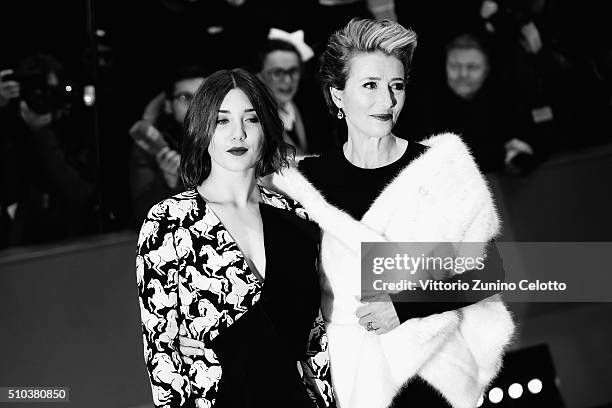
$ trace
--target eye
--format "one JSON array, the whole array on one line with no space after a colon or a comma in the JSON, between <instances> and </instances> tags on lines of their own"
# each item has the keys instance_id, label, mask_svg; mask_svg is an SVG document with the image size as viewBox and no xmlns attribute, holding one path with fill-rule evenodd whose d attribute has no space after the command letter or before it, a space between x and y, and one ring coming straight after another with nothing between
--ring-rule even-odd
<instances>
[{"instance_id":1,"label":"eye","mask_svg":"<svg viewBox=\"0 0 612 408\"><path fill-rule=\"evenodd\" d=\"M216 122L217 125L223 125L229 123L229 120L225 118L218 118Z\"/></svg>"},{"instance_id":2,"label":"eye","mask_svg":"<svg viewBox=\"0 0 612 408\"><path fill-rule=\"evenodd\" d=\"M395 91L399 92L404 91L405 87L405 84L402 82L398 82L391 85L392 90Z\"/></svg>"},{"instance_id":3,"label":"eye","mask_svg":"<svg viewBox=\"0 0 612 408\"><path fill-rule=\"evenodd\" d=\"M376 82L366 82L368 83L364 83L363 86L364 88L372 90L372 89L376 89L377 85Z\"/></svg>"},{"instance_id":4,"label":"eye","mask_svg":"<svg viewBox=\"0 0 612 408\"><path fill-rule=\"evenodd\" d=\"M189 104L192 100L194 95L190 93L186 92L181 92L175 95L174 94L174 99L175 99L182 103L186 103Z\"/></svg>"},{"instance_id":5,"label":"eye","mask_svg":"<svg viewBox=\"0 0 612 408\"><path fill-rule=\"evenodd\" d=\"M247 122L252 123L259 123L259 118L256 116L252 116L254 117L250 117L246 119Z\"/></svg>"}]
</instances>

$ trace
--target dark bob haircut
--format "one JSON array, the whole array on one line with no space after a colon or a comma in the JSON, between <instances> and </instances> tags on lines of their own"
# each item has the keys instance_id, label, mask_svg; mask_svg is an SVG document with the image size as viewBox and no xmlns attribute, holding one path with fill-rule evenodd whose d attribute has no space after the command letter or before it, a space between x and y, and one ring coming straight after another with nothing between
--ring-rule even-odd
<instances>
[{"instance_id":1,"label":"dark bob haircut","mask_svg":"<svg viewBox=\"0 0 612 408\"><path fill-rule=\"evenodd\" d=\"M228 92L233 89L239 89L244 92L253 106L261 124L264 135L261 150L261 155L256 165L256 176L267 175L289 165L289 153L290 147L282 140L283 124L278 115L277 105L264 84L254 75L243 69L217 71L208 77L202 84L196 93L186 115L185 122L185 135L182 145L180 172L185 187L191 189L202 184L205 179L209 176L211 167L211 160L208 150L216 128L218 112L223 101Z\"/></svg>"},{"instance_id":2,"label":"dark bob haircut","mask_svg":"<svg viewBox=\"0 0 612 408\"><path fill-rule=\"evenodd\" d=\"M389 20L380 21L354 18L345 26L331 35L321 58L320 76L322 91L331 114L336 115L338 109L332 99L329 87L343 90L349 75L350 61L354 56L364 53L381 52L385 55L395 57L403 63L406 79L410 70L411 61L417 42L417 37L415 32Z\"/></svg>"}]
</instances>

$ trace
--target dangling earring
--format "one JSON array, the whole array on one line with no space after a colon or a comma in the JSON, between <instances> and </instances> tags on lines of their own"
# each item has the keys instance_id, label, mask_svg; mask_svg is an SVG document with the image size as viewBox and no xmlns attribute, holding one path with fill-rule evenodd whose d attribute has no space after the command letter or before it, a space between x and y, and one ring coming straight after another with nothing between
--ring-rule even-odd
<instances>
[{"instance_id":1,"label":"dangling earring","mask_svg":"<svg viewBox=\"0 0 612 408\"><path fill-rule=\"evenodd\" d=\"M343 119L344 117L344 115L341 109L339 109L337 114L337 118L339 119Z\"/></svg>"}]
</instances>

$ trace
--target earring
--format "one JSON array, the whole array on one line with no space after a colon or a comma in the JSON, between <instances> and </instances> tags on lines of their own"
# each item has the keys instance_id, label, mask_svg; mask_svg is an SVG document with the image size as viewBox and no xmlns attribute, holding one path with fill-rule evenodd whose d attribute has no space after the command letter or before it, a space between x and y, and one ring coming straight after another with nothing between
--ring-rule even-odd
<instances>
[{"instance_id":1,"label":"earring","mask_svg":"<svg viewBox=\"0 0 612 408\"><path fill-rule=\"evenodd\" d=\"M337 118L339 119L343 119L344 115L341 109L339 109L337 114Z\"/></svg>"}]
</instances>

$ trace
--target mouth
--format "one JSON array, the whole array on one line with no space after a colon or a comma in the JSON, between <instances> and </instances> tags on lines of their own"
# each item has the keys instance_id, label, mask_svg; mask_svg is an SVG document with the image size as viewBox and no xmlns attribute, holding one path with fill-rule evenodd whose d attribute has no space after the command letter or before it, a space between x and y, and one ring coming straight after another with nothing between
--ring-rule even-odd
<instances>
[{"instance_id":1,"label":"mouth","mask_svg":"<svg viewBox=\"0 0 612 408\"><path fill-rule=\"evenodd\" d=\"M244 154L248 151L248 149L243 147L234 147L227 150L227 152L231 154L236 156L240 156Z\"/></svg>"},{"instance_id":2,"label":"mouth","mask_svg":"<svg viewBox=\"0 0 612 408\"><path fill-rule=\"evenodd\" d=\"M380 121L385 122L390 121L393 119L393 115L391 114L376 114L374 115L369 115L372 117Z\"/></svg>"}]
</instances>

